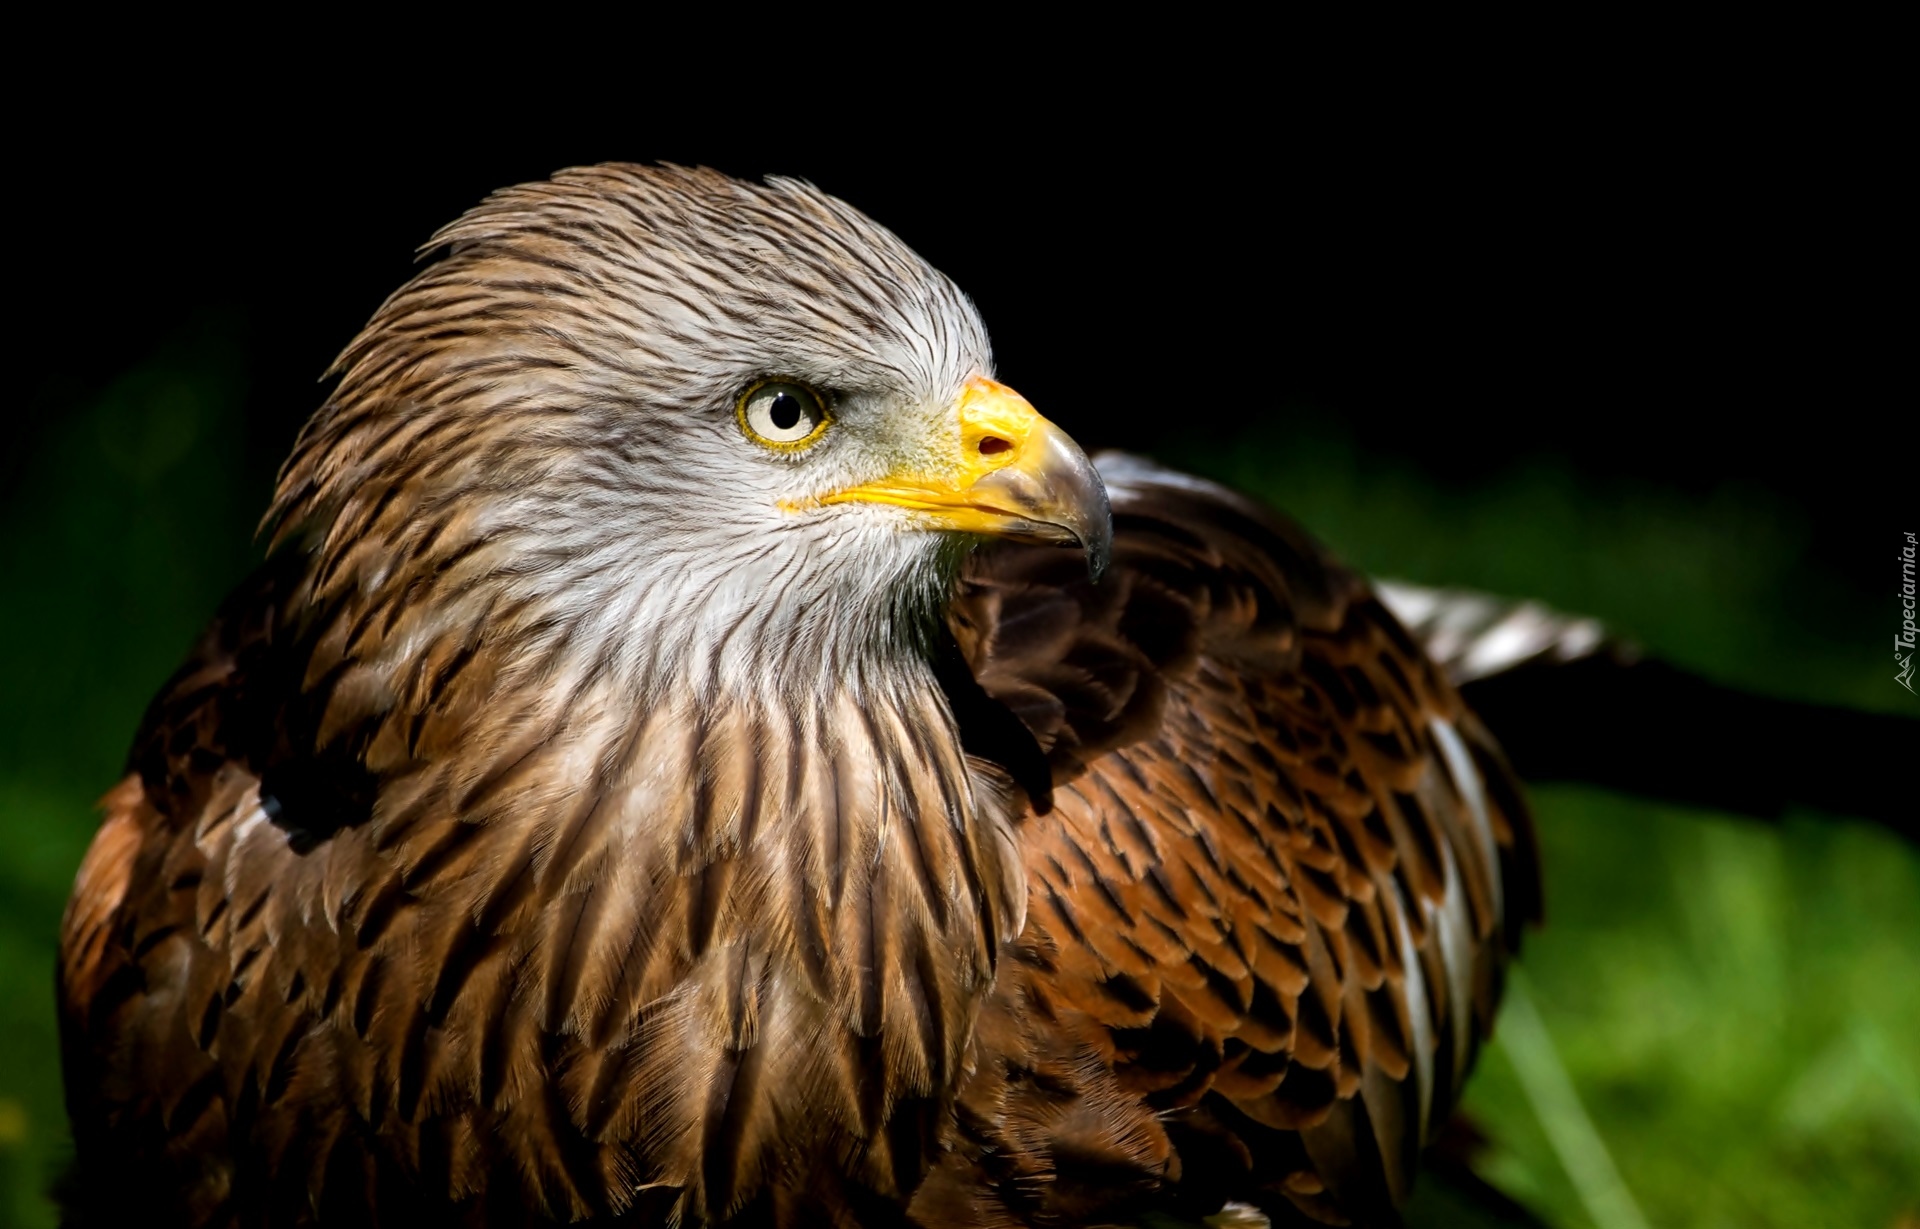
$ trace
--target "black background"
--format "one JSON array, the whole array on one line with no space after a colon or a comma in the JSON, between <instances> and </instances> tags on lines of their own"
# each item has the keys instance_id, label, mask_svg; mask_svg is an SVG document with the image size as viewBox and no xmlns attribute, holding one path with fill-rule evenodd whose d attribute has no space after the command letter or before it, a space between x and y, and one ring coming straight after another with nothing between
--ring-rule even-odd
<instances>
[{"instance_id":1,"label":"black background","mask_svg":"<svg viewBox=\"0 0 1920 1229\"><path fill-rule=\"evenodd\" d=\"M1544 456L1584 473L1701 491L1731 480L1767 488L1806 513L1812 552L1838 584L1884 589L1900 491L1911 487L1911 406L1890 401L1871 373L1901 341L1893 260L1895 157L1872 136L1884 93L1873 71L1778 49L1763 55L1704 40L1672 54L1608 47L1577 63L1550 55L1370 62L1366 47L1313 74L1226 33L1155 55L1151 34L1123 55L1034 56L929 48L882 73L739 49L663 83L609 89L603 62L530 80L502 79L511 39L473 67L424 76L403 62L353 73L167 62L80 68L17 124L9 256L16 308L14 344L28 411L9 434L0 481L16 485L38 435L164 339L212 311L240 319L247 366L247 457L264 503L273 469L322 393L316 379L379 301L410 273L416 245L491 189L591 160L666 160L810 178L900 233L976 298L993 333L1001 374L1085 442L1155 449L1314 425L1461 483Z\"/></svg>"}]
</instances>

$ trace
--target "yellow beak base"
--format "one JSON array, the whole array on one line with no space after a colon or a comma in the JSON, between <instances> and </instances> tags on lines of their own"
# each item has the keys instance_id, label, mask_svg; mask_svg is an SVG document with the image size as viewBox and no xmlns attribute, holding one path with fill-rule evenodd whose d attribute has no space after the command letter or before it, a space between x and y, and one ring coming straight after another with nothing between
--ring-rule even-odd
<instances>
[{"instance_id":1,"label":"yellow beak base","mask_svg":"<svg viewBox=\"0 0 1920 1229\"><path fill-rule=\"evenodd\" d=\"M1099 475L1078 445L1010 388L977 374L966 383L960 399L958 452L949 465L848 488L820 500L825 504L859 502L889 504L921 512L937 527L979 535L1078 546L1086 552L1090 572L1096 579L1106 566L1111 549L1111 523L1107 494Z\"/></svg>"}]
</instances>

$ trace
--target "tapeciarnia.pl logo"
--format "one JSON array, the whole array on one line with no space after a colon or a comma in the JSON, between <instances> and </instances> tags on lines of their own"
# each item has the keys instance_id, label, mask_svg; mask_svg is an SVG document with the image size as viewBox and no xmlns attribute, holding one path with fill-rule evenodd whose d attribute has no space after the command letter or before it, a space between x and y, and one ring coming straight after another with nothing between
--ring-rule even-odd
<instances>
[{"instance_id":1,"label":"tapeciarnia.pl logo","mask_svg":"<svg viewBox=\"0 0 1920 1229\"><path fill-rule=\"evenodd\" d=\"M1901 588L1901 599L1903 610L1902 630L1894 637L1894 650L1895 662L1899 670L1895 680L1911 692L1916 694L1913 684L1914 667L1913 658L1916 641L1916 533L1905 533L1906 543L1901 553L1903 582Z\"/></svg>"}]
</instances>

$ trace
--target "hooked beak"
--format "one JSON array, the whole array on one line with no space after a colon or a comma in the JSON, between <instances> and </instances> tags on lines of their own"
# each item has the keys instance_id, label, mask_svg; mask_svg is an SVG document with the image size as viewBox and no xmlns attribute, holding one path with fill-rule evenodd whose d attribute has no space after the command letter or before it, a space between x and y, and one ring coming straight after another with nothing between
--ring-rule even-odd
<instances>
[{"instance_id":1,"label":"hooked beak","mask_svg":"<svg viewBox=\"0 0 1920 1229\"><path fill-rule=\"evenodd\" d=\"M890 475L881 481L848 488L820 499L821 503L867 502L893 505L919 511L935 526L967 533L1080 547L1085 553L1090 576L1097 580L1109 562L1112 532L1108 497L1100 476L1079 446L1012 389L977 374L966 382L958 404L960 432L957 454L915 472Z\"/></svg>"}]
</instances>

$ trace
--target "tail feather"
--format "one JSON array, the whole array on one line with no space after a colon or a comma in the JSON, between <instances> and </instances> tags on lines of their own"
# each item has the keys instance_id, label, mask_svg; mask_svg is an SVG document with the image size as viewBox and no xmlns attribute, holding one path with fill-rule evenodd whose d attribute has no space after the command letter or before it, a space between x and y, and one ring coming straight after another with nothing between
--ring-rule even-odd
<instances>
[{"instance_id":1,"label":"tail feather","mask_svg":"<svg viewBox=\"0 0 1920 1229\"><path fill-rule=\"evenodd\" d=\"M1376 586L1382 598L1444 668L1501 744L1518 774L1532 781L1579 781L1654 798L1774 820L1795 806L1877 821L1920 843L1920 804L1891 771L1920 747L1920 719L1768 697L1730 688L1645 654L1594 619L1555 611L1537 603L1385 580Z\"/></svg>"}]
</instances>

